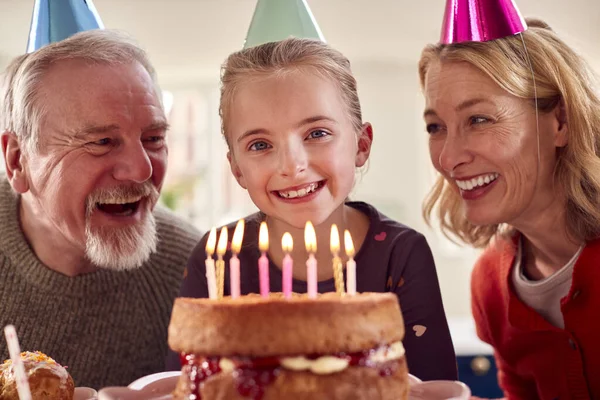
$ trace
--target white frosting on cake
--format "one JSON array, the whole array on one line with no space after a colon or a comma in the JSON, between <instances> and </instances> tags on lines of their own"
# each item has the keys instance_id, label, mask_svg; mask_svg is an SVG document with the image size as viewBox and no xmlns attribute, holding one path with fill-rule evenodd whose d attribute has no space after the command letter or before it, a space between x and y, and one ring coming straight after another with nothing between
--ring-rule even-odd
<instances>
[{"instance_id":1,"label":"white frosting on cake","mask_svg":"<svg viewBox=\"0 0 600 400\"><path fill-rule=\"evenodd\" d=\"M38 351L34 352L30 352L26 351L21 353L20 356L26 371L27 376L30 377L39 369L47 369L53 372L60 380L60 384L61 388L66 386L69 375L65 368L63 367L50 357ZM5 374L5 379L10 380L15 379L14 376L15 372L12 364L12 360L8 359L0 366L0 373Z\"/></svg>"}]
</instances>

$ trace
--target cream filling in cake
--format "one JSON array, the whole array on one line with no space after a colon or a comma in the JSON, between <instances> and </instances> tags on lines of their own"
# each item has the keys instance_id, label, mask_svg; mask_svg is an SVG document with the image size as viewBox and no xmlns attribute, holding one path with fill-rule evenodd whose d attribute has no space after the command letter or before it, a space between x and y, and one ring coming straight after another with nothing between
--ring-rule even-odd
<instances>
[{"instance_id":1,"label":"cream filling in cake","mask_svg":"<svg viewBox=\"0 0 600 400\"><path fill-rule=\"evenodd\" d=\"M334 373L342 371L350 365L350 359L337 356L325 355L314 359L311 359L304 356L288 357L283 357L279 358L279 363L283 368L294 371L309 371L315 374L322 375ZM366 364L381 363L400 359L405 355L405 350L401 341L398 341L387 346L376 348L366 359ZM221 358L219 362L220 369L224 372L231 372L236 368L236 364L230 358Z\"/></svg>"}]
</instances>

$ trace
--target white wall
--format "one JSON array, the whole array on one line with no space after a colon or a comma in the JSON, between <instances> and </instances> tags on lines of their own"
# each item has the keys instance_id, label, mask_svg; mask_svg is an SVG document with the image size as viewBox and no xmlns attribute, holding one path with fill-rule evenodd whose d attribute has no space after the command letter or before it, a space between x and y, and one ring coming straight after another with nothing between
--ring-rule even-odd
<instances>
[{"instance_id":1,"label":"white wall","mask_svg":"<svg viewBox=\"0 0 600 400\"><path fill-rule=\"evenodd\" d=\"M427 237L435 258L446 310L449 317L461 317L470 315L469 290L469 276L477 252L466 248L458 248L433 229L426 225L421 215L421 203L433 182L434 172L429 160L427 144L428 138L421 115L424 107L424 101L419 87L416 63L403 63L391 61L354 63L353 68L358 84L364 119L374 125L374 144L369 168L355 189L354 197L374 204L386 214L422 232Z\"/></svg>"}]
</instances>

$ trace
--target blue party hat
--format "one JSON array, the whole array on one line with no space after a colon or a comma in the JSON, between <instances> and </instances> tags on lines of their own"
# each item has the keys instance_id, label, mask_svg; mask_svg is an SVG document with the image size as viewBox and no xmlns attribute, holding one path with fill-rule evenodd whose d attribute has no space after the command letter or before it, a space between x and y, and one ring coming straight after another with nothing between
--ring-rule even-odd
<instances>
[{"instance_id":1,"label":"blue party hat","mask_svg":"<svg viewBox=\"0 0 600 400\"><path fill-rule=\"evenodd\" d=\"M50 43L62 40L78 32L93 29L103 29L104 26L93 4L92 0L35 0L27 49L28 54Z\"/></svg>"}]
</instances>

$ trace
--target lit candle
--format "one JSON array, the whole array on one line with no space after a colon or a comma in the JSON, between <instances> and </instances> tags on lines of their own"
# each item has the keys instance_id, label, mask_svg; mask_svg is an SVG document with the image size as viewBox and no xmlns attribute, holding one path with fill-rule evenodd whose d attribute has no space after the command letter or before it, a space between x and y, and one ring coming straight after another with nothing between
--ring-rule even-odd
<instances>
[{"instance_id":1,"label":"lit candle","mask_svg":"<svg viewBox=\"0 0 600 400\"><path fill-rule=\"evenodd\" d=\"M283 293L285 298L291 298L292 288L293 261L289 253L293 250L293 240L291 235L289 232L285 232L282 238L282 248L285 254L282 267L283 272L282 285Z\"/></svg>"},{"instance_id":2,"label":"lit candle","mask_svg":"<svg viewBox=\"0 0 600 400\"><path fill-rule=\"evenodd\" d=\"M259 273L260 289L260 293L262 297L268 297L270 289L269 276L269 261L266 254L268 250L269 244L269 238L267 224L263 221L260 226L259 235L259 248L261 252L261 256L258 262Z\"/></svg>"},{"instance_id":3,"label":"lit candle","mask_svg":"<svg viewBox=\"0 0 600 400\"><path fill-rule=\"evenodd\" d=\"M347 286L347 291L349 295L356 295L356 263L353 258L355 254L355 251L353 243L352 238L349 231L345 229L344 236L345 250L348 257L348 260L346 264Z\"/></svg>"},{"instance_id":4,"label":"lit candle","mask_svg":"<svg viewBox=\"0 0 600 400\"><path fill-rule=\"evenodd\" d=\"M339 232L336 224L332 224L331 228L330 239L330 249L333 256L332 265L333 263L333 269L336 291L338 294L343 295L344 293L344 286L343 277L342 262L339 256L340 244Z\"/></svg>"},{"instance_id":5,"label":"lit candle","mask_svg":"<svg viewBox=\"0 0 600 400\"><path fill-rule=\"evenodd\" d=\"M224 279L225 265L223 257L226 252L227 248L228 236L228 231L225 225L221 230L218 241L217 248L216 274L217 286L217 298L222 300L224 292Z\"/></svg>"},{"instance_id":6,"label":"lit candle","mask_svg":"<svg viewBox=\"0 0 600 400\"><path fill-rule=\"evenodd\" d=\"M308 259L306 263L307 269L307 290L309 298L317 298L317 263L316 259L314 255L317 250L316 234L313 226L311 222L307 221L305 228L305 244L306 250L309 255Z\"/></svg>"},{"instance_id":7,"label":"lit candle","mask_svg":"<svg viewBox=\"0 0 600 400\"><path fill-rule=\"evenodd\" d=\"M207 257L205 263L206 274L209 297L211 299L217 299L217 289L215 271L215 265L214 261L213 256L215 250L217 238L216 233L216 229L217 228L213 227L210 232L207 241L205 249L206 249L206 255Z\"/></svg>"},{"instance_id":8,"label":"lit candle","mask_svg":"<svg viewBox=\"0 0 600 400\"><path fill-rule=\"evenodd\" d=\"M233 235L231 249L232 247L232 256L230 260L230 290L232 298L238 298L240 295L240 261L237 256L241 250L241 246L243 238L245 223L244 219L240 219L237 224Z\"/></svg>"}]
</instances>

